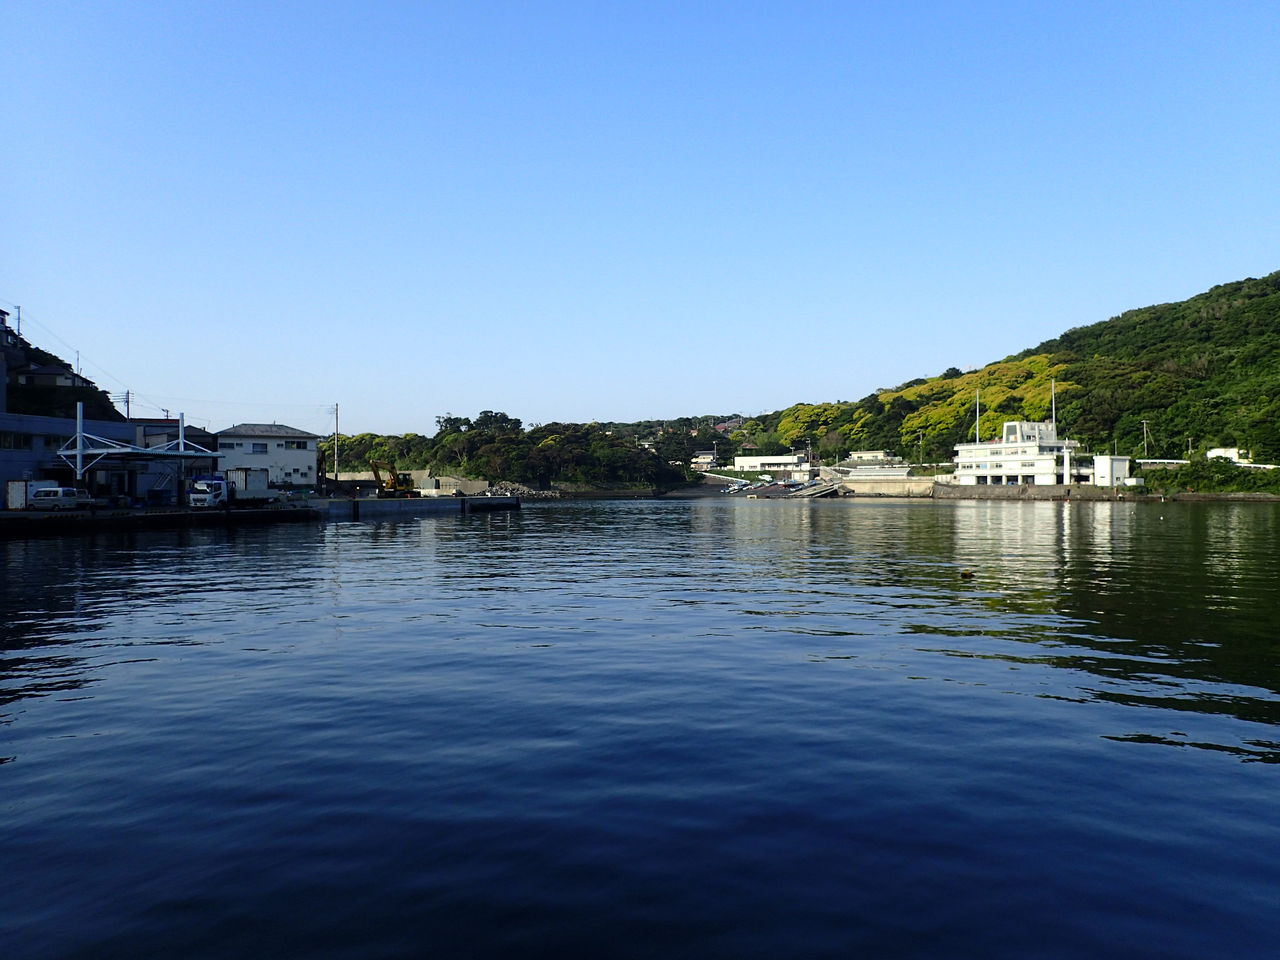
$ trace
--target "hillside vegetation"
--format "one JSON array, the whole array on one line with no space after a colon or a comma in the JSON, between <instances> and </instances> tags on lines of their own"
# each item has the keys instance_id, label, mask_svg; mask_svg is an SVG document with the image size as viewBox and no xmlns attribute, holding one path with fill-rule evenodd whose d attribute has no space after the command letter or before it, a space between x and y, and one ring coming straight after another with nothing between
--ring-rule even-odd
<instances>
[{"instance_id":1,"label":"hillside vegetation","mask_svg":"<svg viewBox=\"0 0 1280 960\"><path fill-rule=\"evenodd\" d=\"M981 394L981 436L993 437L1005 420L1044 420L1050 416L1055 383L1060 433L1082 441L1086 449L1157 458L1185 456L1221 446L1244 448L1259 462L1280 462L1280 274L1217 286L1185 301L1135 309L1108 320L1072 330L1018 354L966 372L953 368L851 401L804 403L746 420L731 414L660 421L580 425L554 424L525 430L518 420L487 410L474 419L440 417L436 436L381 437L370 434L342 439L344 467L359 468L371 457L396 461L400 468L431 467L439 472L540 484L552 481L675 483L680 479L669 463L688 464L696 450L715 450L722 463L740 451L774 454L808 446L828 460L854 450L883 450L912 460L949 461L955 445L975 436L975 395ZM1189 477L1183 486L1256 488L1270 479L1231 480L1220 466L1209 474ZM712 425L732 422L723 434ZM640 441L652 442L653 453L641 448Z\"/></svg>"},{"instance_id":2,"label":"hillside vegetation","mask_svg":"<svg viewBox=\"0 0 1280 960\"><path fill-rule=\"evenodd\" d=\"M1171 457L1224 445L1246 448L1259 461L1280 462L1280 271L1265 277L1221 285L1188 300L1132 310L1110 320L1074 329L1024 352L966 373L954 369L872 394L855 402L799 404L747 423L744 438L796 445L810 439L828 456L850 449L887 449L909 458L946 459L955 443L974 437L975 393L982 391L981 435L992 437L1005 419L1042 420L1049 415L1051 381L1056 380L1060 431L1099 451L1115 447L1121 454L1143 455L1143 420L1148 421L1147 455Z\"/></svg>"},{"instance_id":3,"label":"hillside vegetation","mask_svg":"<svg viewBox=\"0 0 1280 960\"><path fill-rule=\"evenodd\" d=\"M638 445L634 438L614 435L597 425L547 424L525 430L521 421L502 412L483 411L473 419L448 415L437 418L437 432L431 437L418 434L387 436L369 433L339 437L339 468L344 471L369 469L369 460L384 460L394 463L398 469L430 469L435 475L453 475L497 481L513 481L541 488L553 482L643 486L661 489L680 485L687 479L684 471L675 468ZM333 446L331 437L319 445L325 464L332 463Z\"/></svg>"}]
</instances>

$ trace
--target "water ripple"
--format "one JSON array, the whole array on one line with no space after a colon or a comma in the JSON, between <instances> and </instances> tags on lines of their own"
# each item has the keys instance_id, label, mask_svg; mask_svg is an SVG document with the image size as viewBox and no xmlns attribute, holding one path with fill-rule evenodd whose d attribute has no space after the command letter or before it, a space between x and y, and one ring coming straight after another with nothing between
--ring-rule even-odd
<instances>
[{"instance_id":1,"label":"water ripple","mask_svg":"<svg viewBox=\"0 0 1280 960\"><path fill-rule=\"evenodd\" d=\"M157 533L0 544L0 841L11 881L0 937L5 958L69 956L722 956L1175 957L1264 956L1280 933L1272 906L1280 828L1273 811L1280 677L1275 643L1278 511L1266 505L1139 505L726 501L536 504L516 513L391 523Z\"/></svg>"}]
</instances>

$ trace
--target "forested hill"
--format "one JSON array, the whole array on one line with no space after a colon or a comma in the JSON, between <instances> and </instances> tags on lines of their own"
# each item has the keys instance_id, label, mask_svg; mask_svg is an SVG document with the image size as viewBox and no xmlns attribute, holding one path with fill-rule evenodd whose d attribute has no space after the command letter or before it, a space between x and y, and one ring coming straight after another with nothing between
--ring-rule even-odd
<instances>
[{"instance_id":1,"label":"forested hill","mask_svg":"<svg viewBox=\"0 0 1280 960\"><path fill-rule=\"evenodd\" d=\"M827 455L850 449L889 449L910 458L948 459L953 445L974 435L975 391L982 391L982 436L992 437L1005 419L1041 420L1049 415L1051 381L1056 380L1060 431L1099 451L1114 446L1123 454L1142 455L1144 420L1148 421L1148 455L1175 456L1219 446L1245 447L1258 461L1280 462L1280 274L1224 284L1184 301L1131 310L1112 319L1075 329L1021 353L965 373L952 368L940 376L912 381L853 402L796 405L746 423L746 437L791 445L811 440Z\"/></svg>"},{"instance_id":2,"label":"forested hill","mask_svg":"<svg viewBox=\"0 0 1280 960\"><path fill-rule=\"evenodd\" d=\"M5 363L0 366L0 388L6 391L5 409L8 413L67 418L75 418L77 402L84 403L84 417L94 420L119 422L126 419L114 406L108 394L95 386L90 380L72 372L69 364L59 357L32 345L8 325L0 325L0 349ZM67 381L70 385L55 385L57 378Z\"/></svg>"},{"instance_id":3,"label":"forested hill","mask_svg":"<svg viewBox=\"0 0 1280 960\"><path fill-rule=\"evenodd\" d=\"M886 450L913 460L947 461L956 443L973 438L976 393L981 391L982 437L994 437L1004 420L1044 420L1050 416L1052 383L1056 382L1059 433L1084 442L1087 450L1143 455L1143 420L1148 422L1147 456L1174 457L1222 446L1244 447L1259 462L1280 462L1280 271L1270 276L1221 285L1186 301L1132 310L1110 320L1075 329L1021 353L967 372L956 369L875 392L860 400L795 404L787 409L745 420L732 414L622 424L552 424L525 430L518 419L486 410L474 419L441 416L436 437L363 435L342 438L343 463L358 469L370 458L393 460L402 468L428 466L437 471L539 484L562 479L668 485L679 481L670 464L689 464L695 451L714 451L722 462L742 451L771 454L809 445L825 459L856 450Z\"/></svg>"}]
</instances>

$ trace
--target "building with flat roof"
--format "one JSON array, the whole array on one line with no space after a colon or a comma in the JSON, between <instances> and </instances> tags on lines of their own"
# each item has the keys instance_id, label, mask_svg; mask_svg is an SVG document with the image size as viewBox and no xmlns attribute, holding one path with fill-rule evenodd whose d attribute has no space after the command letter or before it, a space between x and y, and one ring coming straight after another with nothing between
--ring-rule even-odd
<instances>
[{"instance_id":1,"label":"building with flat roof","mask_svg":"<svg viewBox=\"0 0 1280 960\"><path fill-rule=\"evenodd\" d=\"M1082 453L1078 441L1058 437L1055 422L1010 421L1003 424L1001 435L989 441L956 444L954 483L962 485L1047 485L1081 483L1103 486L1123 486L1129 475L1129 457L1095 456Z\"/></svg>"},{"instance_id":2,"label":"building with flat roof","mask_svg":"<svg viewBox=\"0 0 1280 960\"><path fill-rule=\"evenodd\" d=\"M778 479L809 479L815 472L810 462L805 454L790 454L786 455L740 456L734 458L733 470L741 472L767 472L772 474Z\"/></svg>"}]
</instances>

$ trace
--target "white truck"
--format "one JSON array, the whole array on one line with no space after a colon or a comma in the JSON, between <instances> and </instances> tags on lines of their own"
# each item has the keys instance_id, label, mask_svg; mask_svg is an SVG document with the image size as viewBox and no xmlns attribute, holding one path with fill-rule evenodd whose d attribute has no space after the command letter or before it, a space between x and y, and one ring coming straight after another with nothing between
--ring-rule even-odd
<instances>
[{"instance_id":1,"label":"white truck","mask_svg":"<svg viewBox=\"0 0 1280 960\"><path fill-rule=\"evenodd\" d=\"M280 491L272 489L268 486L269 472L266 468L234 468L211 476L195 478L189 492L189 503L192 508L235 507L250 507L263 506L279 500L284 494Z\"/></svg>"}]
</instances>

